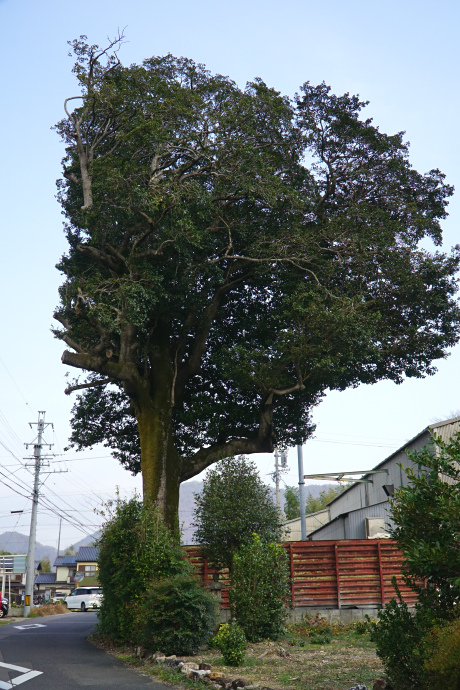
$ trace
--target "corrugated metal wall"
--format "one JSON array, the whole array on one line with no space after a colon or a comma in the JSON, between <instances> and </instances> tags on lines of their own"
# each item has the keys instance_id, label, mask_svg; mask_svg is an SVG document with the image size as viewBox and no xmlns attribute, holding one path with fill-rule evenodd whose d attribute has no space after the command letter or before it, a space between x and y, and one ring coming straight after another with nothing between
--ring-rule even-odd
<instances>
[{"instance_id":1,"label":"corrugated metal wall","mask_svg":"<svg viewBox=\"0 0 460 690\"><path fill-rule=\"evenodd\" d=\"M324 540L349 539L365 539L365 518L370 517L384 518L386 526L393 526L393 522L389 513L390 507L388 500L356 510L340 516L332 522L325 525L317 530L311 535L311 539L315 541Z\"/></svg>"},{"instance_id":2,"label":"corrugated metal wall","mask_svg":"<svg viewBox=\"0 0 460 690\"><path fill-rule=\"evenodd\" d=\"M378 474L364 475L365 478L370 479L372 483L358 483L353 485L341 495L328 505L330 513L331 520L345 513L381 503L386 497L382 485L393 484L395 488L407 485L407 478L403 470L399 465L406 467L414 467L413 463L407 456L404 449L400 450L378 465L376 469L386 471ZM429 432L426 432L407 445L407 450L416 450L428 444L430 440Z\"/></svg>"},{"instance_id":3,"label":"corrugated metal wall","mask_svg":"<svg viewBox=\"0 0 460 690\"><path fill-rule=\"evenodd\" d=\"M402 582L402 568L403 558L395 543L389 540L341 540L339 541L317 541L291 542L283 544L288 554L291 577L291 592L293 607L335 608L377 606L384 606L396 594L390 580L395 575L404 600L411 606L416 602L416 595ZM209 587L216 576L222 584L222 608L228 608L228 570L217 571L209 567L206 559L201 558L199 546L187 546L186 550L190 560L194 565L204 584Z\"/></svg>"}]
</instances>

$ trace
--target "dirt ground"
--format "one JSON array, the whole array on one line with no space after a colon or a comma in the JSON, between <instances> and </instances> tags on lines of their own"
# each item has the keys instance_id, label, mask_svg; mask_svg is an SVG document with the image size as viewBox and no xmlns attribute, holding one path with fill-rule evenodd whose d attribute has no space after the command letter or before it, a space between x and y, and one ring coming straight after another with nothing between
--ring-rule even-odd
<instances>
[{"instance_id":1,"label":"dirt ground","mask_svg":"<svg viewBox=\"0 0 460 690\"><path fill-rule=\"evenodd\" d=\"M313 644L310 640L287 636L276 642L265 642L249 645L242 665L238 668L226 667L220 652L211 648L192 657L180 657L185 661L204 662L212 665L212 670L219 673L228 680L244 678L248 683L275 690L345 690L360 683L372 688L373 684L383 673L380 661L376 655L374 645L367 634L359 635L352 630L346 630L334 635L329 644ZM185 680L178 670L166 669L160 665L135 658L132 649L108 649L119 658L136 667L143 673L154 676L163 682L195 688L197 684Z\"/></svg>"}]
</instances>

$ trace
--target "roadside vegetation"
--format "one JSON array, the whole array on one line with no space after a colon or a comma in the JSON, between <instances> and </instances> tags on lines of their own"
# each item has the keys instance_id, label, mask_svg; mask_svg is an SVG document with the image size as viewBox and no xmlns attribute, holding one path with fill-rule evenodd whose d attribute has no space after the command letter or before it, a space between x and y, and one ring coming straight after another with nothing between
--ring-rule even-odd
<instances>
[{"instance_id":1,"label":"roadside vegetation","mask_svg":"<svg viewBox=\"0 0 460 690\"><path fill-rule=\"evenodd\" d=\"M209 664L214 674L226 680L242 678L250 685L281 690L345 690L360 683L372 688L374 681L382 676L382 665L375 652L375 646L362 623L347 626L335 624L331 626L323 619L306 617L300 624L289 626L284 634L276 641L265 640L261 642L247 644L242 662L237 668L226 663L221 652L213 646L193 656L180 658L185 662L191 662ZM132 647L109 648L107 649L121 660L160 681L182 687L197 688L196 682L186 678L180 669L169 668L168 664L137 657Z\"/></svg>"},{"instance_id":2,"label":"roadside vegetation","mask_svg":"<svg viewBox=\"0 0 460 690\"><path fill-rule=\"evenodd\" d=\"M45 604L38 607L32 608L30 612L29 617L42 617L46 616L70 613L69 609L62 603L58 602L56 603Z\"/></svg>"}]
</instances>

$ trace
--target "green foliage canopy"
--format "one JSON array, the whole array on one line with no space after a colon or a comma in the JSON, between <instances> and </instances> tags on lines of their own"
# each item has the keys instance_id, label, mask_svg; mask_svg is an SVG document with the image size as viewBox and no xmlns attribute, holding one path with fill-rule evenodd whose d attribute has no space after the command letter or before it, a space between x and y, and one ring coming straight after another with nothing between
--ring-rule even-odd
<instances>
[{"instance_id":1,"label":"green foliage canopy","mask_svg":"<svg viewBox=\"0 0 460 690\"><path fill-rule=\"evenodd\" d=\"M204 480L202 494L195 494L194 523L195 529L195 540L201 545L210 561L216 565L232 568L234 553L245 544L251 542L255 533L265 542L279 541L281 537L281 521L279 512L273 500L270 488L261 481L255 464L245 458L227 458L208 471Z\"/></svg>"},{"instance_id":2,"label":"green foliage canopy","mask_svg":"<svg viewBox=\"0 0 460 690\"><path fill-rule=\"evenodd\" d=\"M242 90L232 81L184 58L155 57L125 68L117 58L118 39L105 51L80 39L72 43L77 60L74 70L82 94L66 100L66 116L56 127L67 147L58 195L65 215L69 248L57 267L65 276L55 317L61 326L54 333L67 344L62 363L88 373L85 382L76 381L67 390L84 389L74 408L72 442L78 449L105 442L133 472L143 471L144 494L154 500L171 526L177 518L179 485L220 458L241 453L272 452L274 442L288 445L305 440L312 431L308 413L327 389L341 390L360 384L434 373L433 363L458 339L459 312L453 297L459 256L426 251L418 245L426 238L441 244L441 224L452 189L437 168L423 175L411 167L403 134L386 135L361 114L366 104L356 96L332 94L328 86L305 83L294 100L284 96L257 78Z\"/></svg>"}]
</instances>

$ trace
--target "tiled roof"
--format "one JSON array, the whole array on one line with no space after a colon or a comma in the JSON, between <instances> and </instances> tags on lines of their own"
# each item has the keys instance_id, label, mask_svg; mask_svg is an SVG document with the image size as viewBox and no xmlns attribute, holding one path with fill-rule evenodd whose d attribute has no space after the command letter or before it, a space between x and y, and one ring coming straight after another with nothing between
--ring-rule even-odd
<instances>
[{"instance_id":1,"label":"tiled roof","mask_svg":"<svg viewBox=\"0 0 460 690\"><path fill-rule=\"evenodd\" d=\"M55 567L60 566L75 567L76 565L76 557L77 556L74 555L70 556L59 556L55 559L54 564Z\"/></svg>"},{"instance_id":2,"label":"tiled roof","mask_svg":"<svg viewBox=\"0 0 460 690\"><path fill-rule=\"evenodd\" d=\"M76 562L93 562L98 563L99 551L98 547L84 546L79 548L78 552L75 558Z\"/></svg>"},{"instance_id":3,"label":"tiled roof","mask_svg":"<svg viewBox=\"0 0 460 690\"><path fill-rule=\"evenodd\" d=\"M56 573L41 573L35 578L34 583L37 584L54 584L56 581Z\"/></svg>"}]
</instances>

